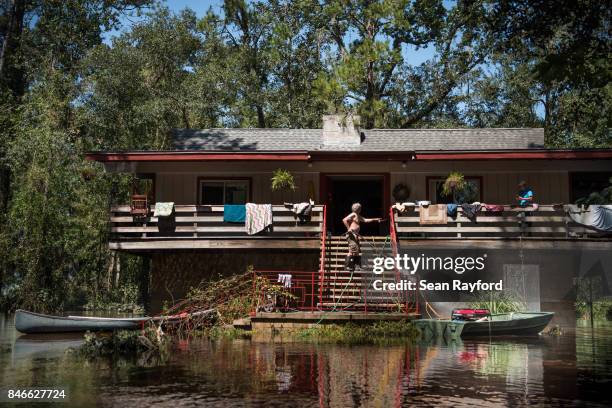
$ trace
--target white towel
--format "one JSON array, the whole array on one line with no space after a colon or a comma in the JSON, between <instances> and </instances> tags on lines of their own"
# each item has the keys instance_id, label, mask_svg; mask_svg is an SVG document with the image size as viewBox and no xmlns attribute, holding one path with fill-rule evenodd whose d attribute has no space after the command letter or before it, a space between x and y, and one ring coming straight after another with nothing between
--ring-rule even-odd
<instances>
[{"instance_id":1,"label":"white towel","mask_svg":"<svg viewBox=\"0 0 612 408\"><path fill-rule=\"evenodd\" d=\"M174 208L174 202L157 202L155 205L154 213L154 217L164 217L171 216L173 212Z\"/></svg>"},{"instance_id":2,"label":"white towel","mask_svg":"<svg viewBox=\"0 0 612 408\"><path fill-rule=\"evenodd\" d=\"M276 280L280 283L282 283L285 288L291 288L292 284L292 275L290 274L279 274L278 276L278 280Z\"/></svg>"}]
</instances>

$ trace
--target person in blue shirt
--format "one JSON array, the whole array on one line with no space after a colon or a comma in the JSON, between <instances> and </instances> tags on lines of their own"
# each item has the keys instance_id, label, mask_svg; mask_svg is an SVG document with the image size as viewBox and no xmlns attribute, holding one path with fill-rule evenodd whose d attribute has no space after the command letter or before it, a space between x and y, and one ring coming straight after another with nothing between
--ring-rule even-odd
<instances>
[{"instance_id":1,"label":"person in blue shirt","mask_svg":"<svg viewBox=\"0 0 612 408\"><path fill-rule=\"evenodd\" d=\"M532 190L525 181L521 181L518 185L519 191L515 198L519 203L519 207L525 207L532 204L534 198L534 194Z\"/></svg>"}]
</instances>

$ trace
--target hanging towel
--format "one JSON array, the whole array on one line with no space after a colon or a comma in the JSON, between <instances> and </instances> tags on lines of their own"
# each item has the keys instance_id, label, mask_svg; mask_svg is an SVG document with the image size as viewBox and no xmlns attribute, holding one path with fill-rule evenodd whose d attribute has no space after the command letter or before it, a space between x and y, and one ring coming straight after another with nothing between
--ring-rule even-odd
<instances>
[{"instance_id":1,"label":"hanging towel","mask_svg":"<svg viewBox=\"0 0 612 408\"><path fill-rule=\"evenodd\" d=\"M397 202L391 207L396 210L400 213L403 213L409 210L414 210L416 204L412 202L407 202L401 203Z\"/></svg>"},{"instance_id":2,"label":"hanging towel","mask_svg":"<svg viewBox=\"0 0 612 408\"><path fill-rule=\"evenodd\" d=\"M585 226L594 228L601 231L612 232L612 205L590 205L587 209L583 209L575 205L570 205L567 209L567 213L572 220L577 223Z\"/></svg>"},{"instance_id":3,"label":"hanging towel","mask_svg":"<svg viewBox=\"0 0 612 408\"><path fill-rule=\"evenodd\" d=\"M469 204L463 203L465 204L461 204L461 206L464 216L465 216L471 221L476 222L477 220L477 214L480 210L482 205L478 204Z\"/></svg>"},{"instance_id":4,"label":"hanging towel","mask_svg":"<svg viewBox=\"0 0 612 408\"><path fill-rule=\"evenodd\" d=\"M314 201L309 199L309 202L304 202L296 204L290 204L292 212L298 217L300 223L304 223L310 221L312 210L313 205L314 207Z\"/></svg>"},{"instance_id":5,"label":"hanging towel","mask_svg":"<svg viewBox=\"0 0 612 408\"><path fill-rule=\"evenodd\" d=\"M278 276L278 280L276 280L280 283L282 283L285 288L291 288L292 286L292 275L290 274L279 274Z\"/></svg>"},{"instance_id":6,"label":"hanging towel","mask_svg":"<svg viewBox=\"0 0 612 408\"><path fill-rule=\"evenodd\" d=\"M267 229L272 229L273 220L272 211L272 204L259 204L247 203L246 206L245 228L248 235L253 235L258 233Z\"/></svg>"},{"instance_id":7,"label":"hanging towel","mask_svg":"<svg viewBox=\"0 0 612 408\"><path fill-rule=\"evenodd\" d=\"M502 212L504 211L504 207L503 205L489 204L484 204L486 211L491 212Z\"/></svg>"},{"instance_id":8,"label":"hanging towel","mask_svg":"<svg viewBox=\"0 0 612 408\"><path fill-rule=\"evenodd\" d=\"M422 225L443 224L447 224L447 209L445 204L437 204L435 205L430 205L426 207L421 206L419 210L419 223Z\"/></svg>"},{"instance_id":9,"label":"hanging towel","mask_svg":"<svg viewBox=\"0 0 612 408\"><path fill-rule=\"evenodd\" d=\"M459 205L450 203L448 204L447 205L447 215L454 218L457 214L457 210L458 206Z\"/></svg>"},{"instance_id":10,"label":"hanging towel","mask_svg":"<svg viewBox=\"0 0 612 408\"><path fill-rule=\"evenodd\" d=\"M154 217L168 217L172 215L174 210L174 202L157 202L155 205L154 213Z\"/></svg>"},{"instance_id":11,"label":"hanging towel","mask_svg":"<svg viewBox=\"0 0 612 408\"><path fill-rule=\"evenodd\" d=\"M224 205L223 220L224 222L237 223L244 223L246 218L246 209L245 205L234 205L226 204Z\"/></svg>"}]
</instances>

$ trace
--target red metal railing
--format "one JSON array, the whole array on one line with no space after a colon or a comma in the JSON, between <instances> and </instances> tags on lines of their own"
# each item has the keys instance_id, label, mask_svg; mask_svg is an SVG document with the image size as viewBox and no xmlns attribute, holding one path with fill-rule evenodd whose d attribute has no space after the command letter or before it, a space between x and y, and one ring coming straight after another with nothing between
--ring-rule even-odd
<instances>
[{"instance_id":1,"label":"red metal railing","mask_svg":"<svg viewBox=\"0 0 612 408\"><path fill-rule=\"evenodd\" d=\"M305 311L312 311L317 309L317 304L315 300L319 295L319 289L317 283L317 276L318 271L296 271L274 270L254 270L254 277L265 278L268 282L268 288L272 285L283 289L283 291L291 295L291 297L279 295L275 295L264 287L254 293L256 309L255 312L268 310L269 311L285 312L294 310ZM290 286L279 280L279 275L291 275Z\"/></svg>"},{"instance_id":2,"label":"red metal railing","mask_svg":"<svg viewBox=\"0 0 612 408\"><path fill-rule=\"evenodd\" d=\"M393 257L397 256L398 252L398 241L397 236L395 218L395 214L392 206L389 210L390 227L390 231L392 251ZM407 291L403 291L404 305L405 311L407 314L410 312L411 294ZM419 312L418 297L418 288L414 291L414 295L412 301L414 302L416 314ZM401 275L398 269L396 267L396 280L398 283L401 279Z\"/></svg>"},{"instance_id":3,"label":"red metal railing","mask_svg":"<svg viewBox=\"0 0 612 408\"><path fill-rule=\"evenodd\" d=\"M325 269L327 238L327 209L325 204L323 207L323 215L321 236L320 267L319 274L320 272L319 283L319 304L322 304L323 300L324 277L325 273Z\"/></svg>"}]
</instances>

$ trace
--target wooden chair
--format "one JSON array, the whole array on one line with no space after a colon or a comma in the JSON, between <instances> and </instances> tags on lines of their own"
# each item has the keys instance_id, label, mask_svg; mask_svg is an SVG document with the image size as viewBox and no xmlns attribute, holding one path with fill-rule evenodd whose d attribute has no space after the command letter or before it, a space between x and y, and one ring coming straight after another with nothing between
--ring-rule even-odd
<instances>
[{"instance_id":1,"label":"wooden chair","mask_svg":"<svg viewBox=\"0 0 612 408\"><path fill-rule=\"evenodd\" d=\"M143 195L133 194L131 197L131 202L130 206L131 208L130 212L133 217L147 217L149 210L149 206L148 199L147 195Z\"/></svg>"}]
</instances>

